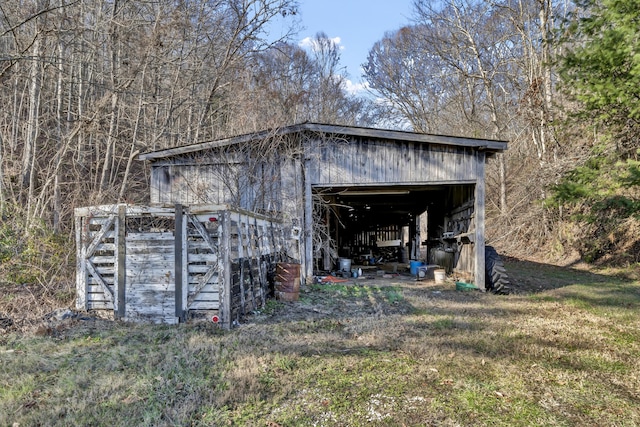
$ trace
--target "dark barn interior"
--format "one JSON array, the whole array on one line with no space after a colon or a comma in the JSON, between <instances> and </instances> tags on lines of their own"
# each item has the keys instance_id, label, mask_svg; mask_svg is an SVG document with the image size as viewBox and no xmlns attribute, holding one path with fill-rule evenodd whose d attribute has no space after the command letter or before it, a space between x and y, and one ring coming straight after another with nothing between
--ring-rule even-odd
<instances>
[{"instance_id":1,"label":"dark barn interior","mask_svg":"<svg viewBox=\"0 0 640 427\"><path fill-rule=\"evenodd\" d=\"M471 243L468 233L472 218L474 185L461 185L379 186L316 188L316 194L325 204L324 222L328 225L328 233L336 243L337 256L352 259L355 264L364 266L383 263L398 263L407 264L412 260L422 261L427 264L446 264L447 270L451 271L458 260L462 245ZM316 259L316 270L327 270L340 267L327 261ZM459 211L464 211L466 215L455 215Z\"/></svg>"}]
</instances>

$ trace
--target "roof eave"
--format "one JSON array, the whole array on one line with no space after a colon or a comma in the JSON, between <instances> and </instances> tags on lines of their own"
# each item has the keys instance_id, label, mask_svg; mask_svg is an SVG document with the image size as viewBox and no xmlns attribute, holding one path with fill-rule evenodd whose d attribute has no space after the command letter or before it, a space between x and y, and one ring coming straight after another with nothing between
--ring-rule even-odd
<instances>
[{"instance_id":1,"label":"roof eave","mask_svg":"<svg viewBox=\"0 0 640 427\"><path fill-rule=\"evenodd\" d=\"M485 150L492 153L501 152L507 149L507 141L481 139L451 136L415 133L406 131L391 130L312 123L303 123L276 129L252 133L218 140L199 143L139 154L136 159L143 161L170 157L214 148L218 148L273 136L278 136L305 131L384 139L398 140L421 143L460 146Z\"/></svg>"}]
</instances>

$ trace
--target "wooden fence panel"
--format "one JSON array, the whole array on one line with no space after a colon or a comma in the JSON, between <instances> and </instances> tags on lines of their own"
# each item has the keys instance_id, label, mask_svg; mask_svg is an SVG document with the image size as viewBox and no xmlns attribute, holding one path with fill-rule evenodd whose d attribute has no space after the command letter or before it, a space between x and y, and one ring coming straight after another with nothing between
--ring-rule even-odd
<instances>
[{"instance_id":1,"label":"wooden fence panel","mask_svg":"<svg viewBox=\"0 0 640 427\"><path fill-rule=\"evenodd\" d=\"M175 312L175 246L173 233L165 232L163 233L128 233L126 237L126 254L125 258L126 282L126 297L125 320L148 320L161 323L177 323Z\"/></svg>"},{"instance_id":2,"label":"wooden fence panel","mask_svg":"<svg viewBox=\"0 0 640 427\"><path fill-rule=\"evenodd\" d=\"M219 310L220 306L219 283L219 263L218 234L219 222L216 216L203 217L187 214L188 221L187 228L187 250L188 284L187 310ZM215 218L214 222L208 218Z\"/></svg>"},{"instance_id":3,"label":"wooden fence panel","mask_svg":"<svg viewBox=\"0 0 640 427\"><path fill-rule=\"evenodd\" d=\"M286 246L282 224L256 214L217 206L189 208L177 205L172 208L159 208L123 205L76 208L77 271L76 275L77 307L84 310L114 310L116 318L167 323L175 323L198 312L216 312L226 328L243 315L264 305L270 285L269 271L275 269L275 264L280 258L279 252ZM174 217L177 208L181 214Z\"/></svg>"}]
</instances>

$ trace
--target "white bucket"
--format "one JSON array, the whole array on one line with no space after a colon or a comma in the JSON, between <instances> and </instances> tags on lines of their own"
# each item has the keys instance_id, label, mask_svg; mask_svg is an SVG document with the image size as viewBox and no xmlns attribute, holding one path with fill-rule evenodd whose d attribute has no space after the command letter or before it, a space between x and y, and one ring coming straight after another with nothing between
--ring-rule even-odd
<instances>
[{"instance_id":1,"label":"white bucket","mask_svg":"<svg viewBox=\"0 0 640 427\"><path fill-rule=\"evenodd\" d=\"M438 269L434 270L434 275L435 283L439 284L443 284L445 282L446 276L446 270L442 269Z\"/></svg>"},{"instance_id":2,"label":"white bucket","mask_svg":"<svg viewBox=\"0 0 640 427\"><path fill-rule=\"evenodd\" d=\"M350 272L351 270L351 259L345 258L339 258L339 267L340 271L345 272Z\"/></svg>"}]
</instances>

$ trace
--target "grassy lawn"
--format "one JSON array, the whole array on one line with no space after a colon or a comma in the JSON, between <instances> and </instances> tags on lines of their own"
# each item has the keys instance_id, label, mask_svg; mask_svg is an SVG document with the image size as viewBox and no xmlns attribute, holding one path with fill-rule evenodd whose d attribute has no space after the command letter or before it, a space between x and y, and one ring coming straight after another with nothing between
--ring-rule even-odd
<instances>
[{"instance_id":1,"label":"grassy lawn","mask_svg":"<svg viewBox=\"0 0 640 427\"><path fill-rule=\"evenodd\" d=\"M517 285L513 294L504 296L456 291L452 282L442 285L399 278L310 286L296 303L269 302L267 308L231 331L222 331L207 323L176 326L131 325L100 320L68 321L41 336L6 332L0 335L0 426L71 425L147 426L432 426L640 426L640 283L633 279L523 262L508 262L507 269Z\"/></svg>"}]
</instances>

